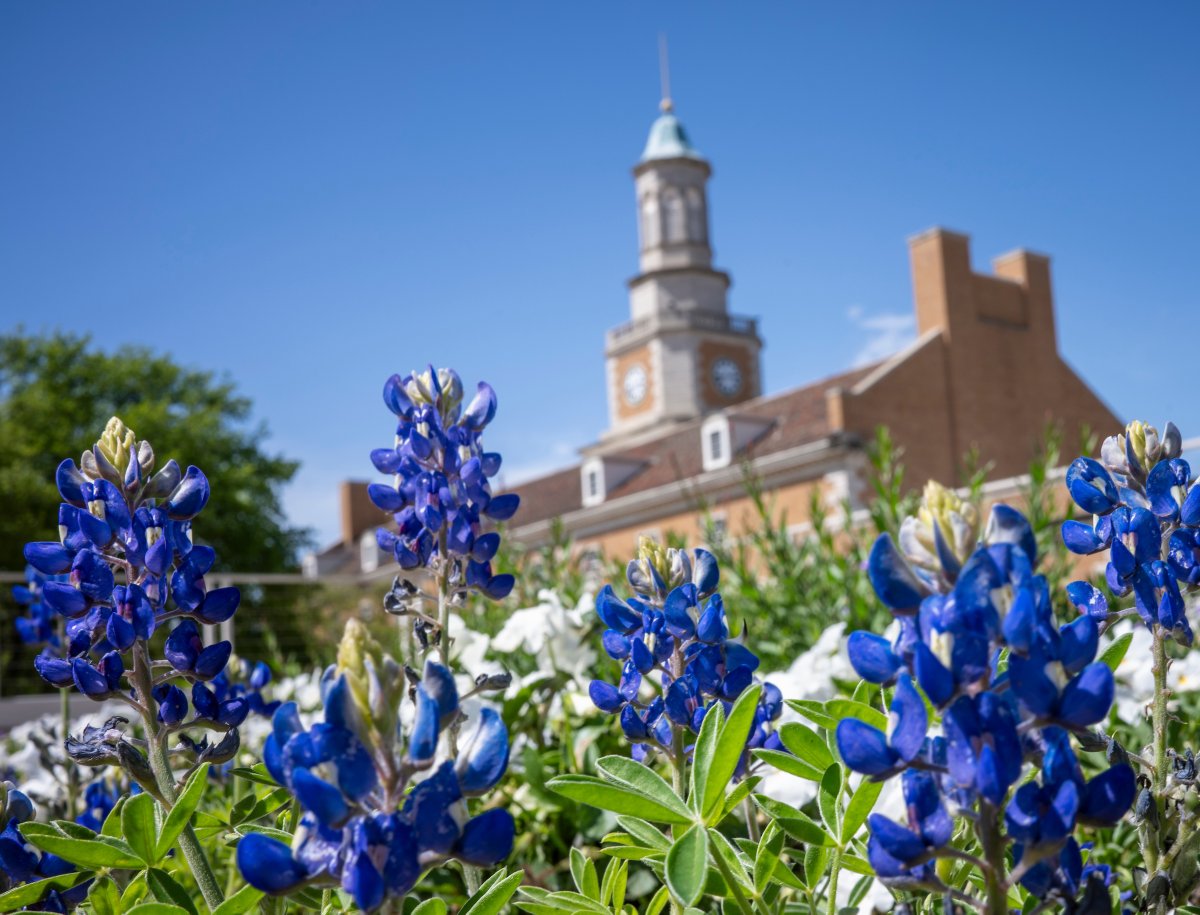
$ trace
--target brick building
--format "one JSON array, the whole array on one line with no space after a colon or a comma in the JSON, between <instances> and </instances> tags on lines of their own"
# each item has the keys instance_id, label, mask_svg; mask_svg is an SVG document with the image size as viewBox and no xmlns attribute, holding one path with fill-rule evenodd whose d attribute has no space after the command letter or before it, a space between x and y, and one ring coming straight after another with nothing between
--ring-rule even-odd
<instances>
[{"instance_id":1,"label":"brick building","mask_svg":"<svg viewBox=\"0 0 1200 915\"><path fill-rule=\"evenodd\" d=\"M582 548L626 556L640 533L676 533L699 540L702 504L735 537L752 510L742 489L746 461L793 523L804 523L814 490L835 504L858 501L865 485L866 444L882 424L904 450L908 479L917 487L927 478L956 483L963 455L974 446L1002 478L1024 472L1048 420L1059 421L1070 435L1083 426L1106 433L1122 423L1058 354L1049 258L1021 249L993 259L991 275L973 272L967 236L936 227L909 239L917 339L906 349L877 363L775 394L762 394L759 355L762 344L755 319L728 313L729 275L713 266L707 203L708 162L693 147L668 101L664 105L634 171L640 245L639 274L629 281L631 320L606 334L608 426L595 443L581 448L578 464L519 485L523 502L509 535L527 543L543 542L557 518ZM367 499L365 482L342 484L342 541L305 561L308 573L371 572L380 565L372 532L383 516Z\"/></svg>"}]
</instances>

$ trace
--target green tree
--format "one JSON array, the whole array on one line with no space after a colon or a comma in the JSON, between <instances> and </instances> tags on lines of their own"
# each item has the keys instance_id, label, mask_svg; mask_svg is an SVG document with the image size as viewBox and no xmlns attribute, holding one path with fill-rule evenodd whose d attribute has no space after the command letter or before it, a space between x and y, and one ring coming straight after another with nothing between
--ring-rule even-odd
<instances>
[{"instance_id":1,"label":"green tree","mask_svg":"<svg viewBox=\"0 0 1200 915\"><path fill-rule=\"evenodd\" d=\"M109 417L115 415L155 447L158 467L173 457L185 469L189 463L202 467L212 485L211 500L195 527L196 540L212 546L218 554L216 571L273 572L294 570L299 552L309 544L309 532L288 525L282 511L281 488L294 477L299 463L265 450L266 426L253 420L251 400L238 393L231 379L178 365L172 359L142 347L126 346L107 353L94 346L89 338L70 334L30 335L19 331L0 337L0 487L5 507L0 513L0 569L14 571L23 568L22 547L29 540L57 539L57 505L61 501L54 482L55 467L65 456L76 458L99 437ZM0 644L11 644L11 617L2 614Z\"/></svg>"}]
</instances>

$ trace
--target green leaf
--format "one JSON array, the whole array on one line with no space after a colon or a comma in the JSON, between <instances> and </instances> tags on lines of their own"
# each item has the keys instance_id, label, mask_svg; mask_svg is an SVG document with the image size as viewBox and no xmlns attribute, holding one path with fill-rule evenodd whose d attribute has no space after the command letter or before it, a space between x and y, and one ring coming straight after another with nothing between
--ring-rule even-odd
<instances>
[{"instance_id":1,"label":"green leaf","mask_svg":"<svg viewBox=\"0 0 1200 915\"><path fill-rule=\"evenodd\" d=\"M149 866L161 859L162 854L156 854L157 840L157 828L155 808L155 801L149 794L144 793L129 797L124 806L121 818L121 825L124 839L138 856Z\"/></svg>"},{"instance_id":2,"label":"green leaf","mask_svg":"<svg viewBox=\"0 0 1200 915\"><path fill-rule=\"evenodd\" d=\"M843 844L854 838L860 828L873 808L882 789L883 783L864 778L854 792L847 806L844 814L840 836Z\"/></svg>"},{"instance_id":3,"label":"green leaf","mask_svg":"<svg viewBox=\"0 0 1200 915\"><path fill-rule=\"evenodd\" d=\"M787 700L786 704L795 711L809 719L818 726L828 730L836 729L837 720L826 711L823 703L812 700Z\"/></svg>"},{"instance_id":4,"label":"green leaf","mask_svg":"<svg viewBox=\"0 0 1200 915\"><path fill-rule=\"evenodd\" d=\"M160 901L172 903L188 911L189 915L197 915L197 910L188 892L166 871L160 868L151 868L146 871L147 882L151 890Z\"/></svg>"},{"instance_id":5,"label":"green leaf","mask_svg":"<svg viewBox=\"0 0 1200 915\"><path fill-rule=\"evenodd\" d=\"M564 797L615 813L636 816L653 821L674 824L691 823L691 814L677 801L678 806L666 807L634 790L588 775L564 775L553 778L547 783L549 788Z\"/></svg>"},{"instance_id":6,"label":"green leaf","mask_svg":"<svg viewBox=\"0 0 1200 915\"><path fill-rule=\"evenodd\" d=\"M842 785L842 770L839 764L833 763L825 772L820 784L817 798L819 811L823 822L831 834L835 836L840 836L842 815L840 804L840 796Z\"/></svg>"},{"instance_id":7,"label":"green leaf","mask_svg":"<svg viewBox=\"0 0 1200 915\"><path fill-rule=\"evenodd\" d=\"M651 800L692 820L692 813L667 782L650 768L630 758L618 756L606 756L597 761L597 769L604 778L640 793L647 799Z\"/></svg>"},{"instance_id":8,"label":"green leaf","mask_svg":"<svg viewBox=\"0 0 1200 915\"><path fill-rule=\"evenodd\" d=\"M96 835L90 831L69 823L63 825L73 827L74 835L69 835L57 824L26 822L19 827L22 835L32 844L83 868L142 868L142 861L127 844L117 839ZM79 832L90 833L90 837L79 836Z\"/></svg>"},{"instance_id":9,"label":"green leaf","mask_svg":"<svg viewBox=\"0 0 1200 915\"><path fill-rule=\"evenodd\" d=\"M730 872L747 892L753 892L752 879L747 872L751 865L748 855L744 858L723 833L716 829L709 829L710 850L714 858L720 857ZM715 876L720 879L721 894L729 893L724 875L716 871L710 870L710 880Z\"/></svg>"},{"instance_id":10,"label":"green leaf","mask_svg":"<svg viewBox=\"0 0 1200 915\"><path fill-rule=\"evenodd\" d=\"M1133 639L1133 632L1128 632L1115 639L1101 654L1099 660L1105 663L1114 673L1123 659Z\"/></svg>"},{"instance_id":11,"label":"green leaf","mask_svg":"<svg viewBox=\"0 0 1200 915\"><path fill-rule=\"evenodd\" d=\"M157 854L159 859L165 857L189 822L200 801L207 783L209 764L205 763L193 772L186 785L165 820L157 845Z\"/></svg>"},{"instance_id":12,"label":"green leaf","mask_svg":"<svg viewBox=\"0 0 1200 915\"><path fill-rule=\"evenodd\" d=\"M125 887L121 895L119 912L124 912L138 903L148 894L148 888L143 870L137 874Z\"/></svg>"},{"instance_id":13,"label":"green leaf","mask_svg":"<svg viewBox=\"0 0 1200 915\"><path fill-rule=\"evenodd\" d=\"M805 852L804 863L804 882L810 890L815 888L824 874L828 858L828 849L818 845L809 845Z\"/></svg>"},{"instance_id":14,"label":"green leaf","mask_svg":"<svg viewBox=\"0 0 1200 915\"><path fill-rule=\"evenodd\" d=\"M11 912L32 905L40 900L48 891L69 889L91 876L89 872L79 871L52 877L21 885L0 894L0 912ZM111 915L120 915L119 910L114 908Z\"/></svg>"},{"instance_id":15,"label":"green leaf","mask_svg":"<svg viewBox=\"0 0 1200 915\"><path fill-rule=\"evenodd\" d=\"M87 897L88 905L94 915L121 915L122 910L120 892L114 880L106 875L96 879L89 890Z\"/></svg>"},{"instance_id":16,"label":"green leaf","mask_svg":"<svg viewBox=\"0 0 1200 915\"><path fill-rule=\"evenodd\" d=\"M232 769L229 774L245 780L274 787L278 786L278 784L267 770L264 764L258 763L251 767L240 767Z\"/></svg>"},{"instance_id":17,"label":"green leaf","mask_svg":"<svg viewBox=\"0 0 1200 915\"><path fill-rule=\"evenodd\" d=\"M790 722L783 725L779 731L780 740L789 751L819 773L823 773L834 760L823 739L808 727L797 722Z\"/></svg>"},{"instance_id":18,"label":"green leaf","mask_svg":"<svg viewBox=\"0 0 1200 915\"><path fill-rule=\"evenodd\" d=\"M660 888L647 907L645 915L659 915L666 907L669 901L669 891L665 886Z\"/></svg>"},{"instance_id":19,"label":"green leaf","mask_svg":"<svg viewBox=\"0 0 1200 915\"><path fill-rule=\"evenodd\" d=\"M886 716L882 712L863 703L848 699L833 699L824 704L828 714L838 722L847 718L857 718L881 730L886 730L887 724Z\"/></svg>"},{"instance_id":20,"label":"green leaf","mask_svg":"<svg viewBox=\"0 0 1200 915\"><path fill-rule=\"evenodd\" d=\"M752 776L742 779L732 791L726 796L722 814L720 820L732 812L758 785L762 780L762 776Z\"/></svg>"},{"instance_id":21,"label":"green leaf","mask_svg":"<svg viewBox=\"0 0 1200 915\"><path fill-rule=\"evenodd\" d=\"M825 769L817 769L793 755L781 751L760 749L752 750L753 756L783 772L812 781L821 782Z\"/></svg>"},{"instance_id":22,"label":"green leaf","mask_svg":"<svg viewBox=\"0 0 1200 915\"><path fill-rule=\"evenodd\" d=\"M212 913L212 915L243 915L253 909L264 895L262 891L246 884L231 896L227 897Z\"/></svg>"},{"instance_id":23,"label":"green leaf","mask_svg":"<svg viewBox=\"0 0 1200 915\"><path fill-rule=\"evenodd\" d=\"M579 892L586 897L596 900L600 900L600 891L599 882L594 863L579 849L573 846L570 851L570 867L573 879Z\"/></svg>"},{"instance_id":24,"label":"green leaf","mask_svg":"<svg viewBox=\"0 0 1200 915\"><path fill-rule=\"evenodd\" d=\"M409 915L446 915L448 910L445 902L439 898L431 898L419 904Z\"/></svg>"},{"instance_id":25,"label":"green leaf","mask_svg":"<svg viewBox=\"0 0 1200 915\"><path fill-rule=\"evenodd\" d=\"M471 896L460 910L458 915L496 915L500 912L517 890L523 876L521 870L506 876L503 870L497 872L483 884L475 894Z\"/></svg>"},{"instance_id":26,"label":"green leaf","mask_svg":"<svg viewBox=\"0 0 1200 915\"><path fill-rule=\"evenodd\" d=\"M785 834L775 821L769 822L760 839L754 861L754 886L756 893L760 896L766 888L777 867L784 842Z\"/></svg>"},{"instance_id":27,"label":"green leaf","mask_svg":"<svg viewBox=\"0 0 1200 915\"><path fill-rule=\"evenodd\" d=\"M716 809L735 773L753 724L762 687L757 684L743 691L731 709L727 720L722 727L715 752L704 784L702 814L705 819Z\"/></svg>"},{"instance_id":28,"label":"green leaf","mask_svg":"<svg viewBox=\"0 0 1200 915\"><path fill-rule=\"evenodd\" d=\"M699 898L707 878L708 832L701 824L693 826L674 842L666 857L664 874L667 885L673 895L686 906L693 905Z\"/></svg>"},{"instance_id":29,"label":"green leaf","mask_svg":"<svg viewBox=\"0 0 1200 915\"><path fill-rule=\"evenodd\" d=\"M694 810L703 815L705 809L705 794L708 776L714 758L717 752L721 731L725 723L724 707L719 703L714 703L704 718L693 754L693 763L690 775L690 794L689 801Z\"/></svg>"},{"instance_id":30,"label":"green leaf","mask_svg":"<svg viewBox=\"0 0 1200 915\"><path fill-rule=\"evenodd\" d=\"M187 911L179 906L160 902L147 902L139 904L128 910L127 915L187 915Z\"/></svg>"},{"instance_id":31,"label":"green leaf","mask_svg":"<svg viewBox=\"0 0 1200 915\"><path fill-rule=\"evenodd\" d=\"M846 870L862 875L873 875L874 871L866 860L851 854L843 854L841 858L842 867Z\"/></svg>"},{"instance_id":32,"label":"green leaf","mask_svg":"<svg viewBox=\"0 0 1200 915\"><path fill-rule=\"evenodd\" d=\"M671 843L670 839L662 834L658 829L651 824L636 817L628 816L617 816L617 823L629 834L645 845L665 851L670 847Z\"/></svg>"},{"instance_id":33,"label":"green leaf","mask_svg":"<svg viewBox=\"0 0 1200 915\"><path fill-rule=\"evenodd\" d=\"M754 801L768 816L779 823L780 828L795 839L808 845L833 845L833 839L825 829L796 808L763 795L754 795Z\"/></svg>"},{"instance_id":34,"label":"green leaf","mask_svg":"<svg viewBox=\"0 0 1200 915\"><path fill-rule=\"evenodd\" d=\"M128 800L130 796L122 796L110 811L102 825L100 834L115 838L120 838L123 832L122 819L123 811L125 804Z\"/></svg>"}]
</instances>

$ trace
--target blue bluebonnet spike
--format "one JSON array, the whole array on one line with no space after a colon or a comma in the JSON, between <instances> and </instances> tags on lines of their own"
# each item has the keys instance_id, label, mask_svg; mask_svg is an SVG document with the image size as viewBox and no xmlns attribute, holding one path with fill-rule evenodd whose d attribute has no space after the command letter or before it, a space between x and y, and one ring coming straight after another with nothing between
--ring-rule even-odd
<instances>
[{"instance_id":1,"label":"blue bluebonnet spike","mask_svg":"<svg viewBox=\"0 0 1200 915\"><path fill-rule=\"evenodd\" d=\"M164 506L169 518L175 521L183 521L190 520L200 513L207 503L210 496L210 487L207 478L198 467L189 466L183 478Z\"/></svg>"}]
</instances>

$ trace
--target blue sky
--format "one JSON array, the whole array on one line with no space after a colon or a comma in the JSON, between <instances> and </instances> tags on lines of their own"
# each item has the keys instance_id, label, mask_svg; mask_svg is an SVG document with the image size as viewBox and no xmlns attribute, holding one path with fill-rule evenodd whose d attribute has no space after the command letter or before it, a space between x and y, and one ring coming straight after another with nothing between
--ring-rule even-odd
<instances>
[{"instance_id":1,"label":"blue sky","mask_svg":"<svg viewBox=\"0 0 1200 915\"><path fill-rule=\"evenodd\" d=\"M385 376L432 361L493 382L502 405L490 439L517 476L565 463L605 426L603 331L628 318L624 281L637 269L631 168L657 111L657 33L668 33L676 110L716 170L710 195L717 263L733 273L732 309L761 317L768 391L827 375L904 342L912 324L906 236L936 224L971 233L977 268L1018 245L1053 255L1061 351L1123 416L1175 417L1186 433L1200 434L1200 410L1189 379L1197 329L1200 163L1200 8L1187 4L759 4L657 3L431 4L267 2L241 3L3 4L0 22L0 330L61 327L93 334L101 345L144 342L195 366L230 373L271 428L270 446L305 462L286 502L292 519L335 536L337 480L372 473L365 454L392 432L378 393Z\"/></svg>"}]
</instances>

